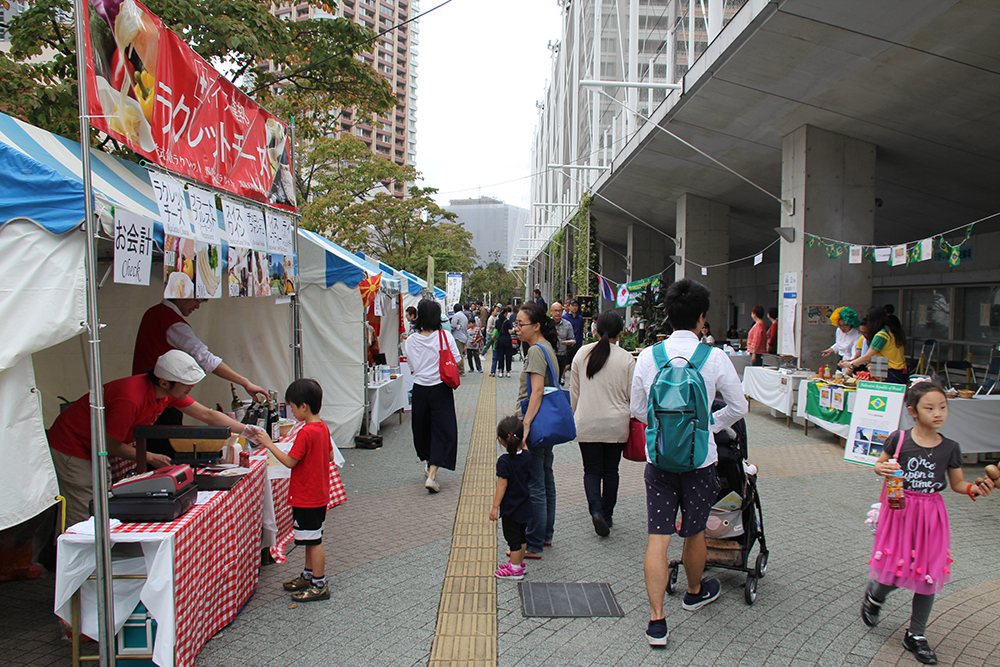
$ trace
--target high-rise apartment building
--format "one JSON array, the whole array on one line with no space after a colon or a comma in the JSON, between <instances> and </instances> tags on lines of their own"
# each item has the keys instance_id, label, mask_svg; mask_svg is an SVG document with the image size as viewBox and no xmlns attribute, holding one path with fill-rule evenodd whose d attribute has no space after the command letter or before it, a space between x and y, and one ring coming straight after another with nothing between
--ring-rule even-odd
<instances>
[{"instance_id":1,"label":"high-rise apartment building","mask_svg":"<svg viewBox=\"0 0 1000 667\"><path fill-rule=\"evenodd\" d=\"M417 47L419 43L419 21L414 21L383 34L359 55L392 84L398 104L384 115L376 116L374 125L356 122L353 110L344 109L341 114L339 131L357 136L375 153L402 165L416 165ZM332 13L306 3L273 4L271 9L277 17L291 21L331 18L345 18L381 33L419 13L418 1L413 0L339 0ZM406 183L393 183L393 195L404 196Z\"/></svg>"},{"instance_id":2,"label":"high-rise apartment building","mask_svg":"<svg viewBox=\"0 0 1000 667\"><path fill-rule=\"evenodd\" d=\"M478 254L480 264L485 265L493 261L508 265L515 231L520 232L529 217L527 210L490 197L478 197L476 198L451 200L445 209L458 215L457 222L461 223L467 231L473 235L472 245ZM490 253L497 253L496 261Z\"/></svg>"}]
</instances>

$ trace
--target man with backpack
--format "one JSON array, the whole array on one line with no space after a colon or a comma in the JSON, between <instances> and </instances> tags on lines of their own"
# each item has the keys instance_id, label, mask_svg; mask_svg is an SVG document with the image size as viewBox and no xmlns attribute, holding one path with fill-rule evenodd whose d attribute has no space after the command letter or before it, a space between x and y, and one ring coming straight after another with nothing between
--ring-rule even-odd
<instances>
[{"instance_id":1,"label":"man with backpack","mask_svg":"<svg viewBox=\"0 0 1000 667\"><path fill-rule=\"evenodd\" d=\"M713 433L728 429L749 411L738 374L723 350L699 344L699 335L710 306L710 290L696 282L685 278L670 285L665 296L666 312L675 332L667 339L644 349L637 359L631 393L630 414L646 424L647 464L644 474L647 498L648 538L644 569L651 614L646 636L651 646L666 646L668 632L662 607L668 579L667 549L673 532L685 538L682 558L688 586L682 605L685 610L696 611L719 597L721 587L717 579L702 579L708 552L704 532L711 508L721 487L715 470L718 458ZM728 405L712 415L710 409L718 391ZM678 509L683 509L683 522L679 530L675 525Z\"/></svg>"}]
</instances>

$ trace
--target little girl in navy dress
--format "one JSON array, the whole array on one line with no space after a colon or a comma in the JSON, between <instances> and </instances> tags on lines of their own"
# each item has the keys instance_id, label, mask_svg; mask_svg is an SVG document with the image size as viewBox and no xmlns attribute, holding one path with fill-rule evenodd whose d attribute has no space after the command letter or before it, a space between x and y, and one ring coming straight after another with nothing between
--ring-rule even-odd
<instances>
[{"instance_id":1,"label":"little girl in navy dress","mask_svg":"<svg viewBox=\"0 0 1000 667\"><path fill-rule=\"evenodd\" d=\"M910 624L902 644L922 663L935 664L938 659L923 636L936 593L949 581L951 558L949 522L945 504L939 492L950 485L955 492L968 495L973 499L991 493L995 485L990 480L980 485L965 482L962 471L962 456L959 444L937 433L947 418L947 399L941 387L930 382L921 382L911 387L904 396L907 410L917 423L910 431L895 431L886 439L883 452L874 466L876 474L886 477L902 469L904 482L905 508L897 510L888 508L884 487L870 565L869 583L861 609L862 620L869 626L876 625L885 597L899 586L914 591Z\"/></svg>"}]
</instances>

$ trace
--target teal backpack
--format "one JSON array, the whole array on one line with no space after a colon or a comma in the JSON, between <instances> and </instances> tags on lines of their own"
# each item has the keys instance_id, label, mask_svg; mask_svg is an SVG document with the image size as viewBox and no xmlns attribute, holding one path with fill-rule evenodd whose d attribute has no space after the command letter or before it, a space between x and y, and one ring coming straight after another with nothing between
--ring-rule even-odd
<instances>
[{"instance_id":1,"label":"teal backpack","mask_svg":"<svg viewBox=\"0 0 1000 667\"><path fill-rule=\"evenodd\" d=\"M684 366L674 366L667 357L664 343L653 346L653 355L658 371L650 390L647 412L646 445L649 458L653 465L668 472L681 473L692 471L701 466L708 457L709 433L708 427L712 422L704 380L700 371L711 350L710 346L699 344L690 360Z\"/></svg>"}]
</instances>

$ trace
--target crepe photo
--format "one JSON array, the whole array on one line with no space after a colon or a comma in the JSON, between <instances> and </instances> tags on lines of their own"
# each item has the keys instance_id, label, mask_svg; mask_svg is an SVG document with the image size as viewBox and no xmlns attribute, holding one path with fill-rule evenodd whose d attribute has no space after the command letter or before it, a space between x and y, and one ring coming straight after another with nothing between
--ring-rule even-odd
<instances>
[{"instance_id":1,"label":"crepe photo","mask_svg":"<svg viewBox=\"0 0 1000 667\"><path fill-rule=\"evenodd\" d=\"M294 255L284 255L283 260L284 268L285 290L285 295L291 295L295 294L295 268Z\"/></svg>"},{"instance_id":2,"label":"crepe photo","mask_svg":"<svg viewBox=\"0 0 1000 667\"><path fill-rule=\"evenodd\" d=\"M222 273L221 246L212 245L203 243L196 243L196 279L195 290L197 298L204 298L208 299L221 298Z\"/></svg>"},{"instance_id":3,"label":"crepe photo","mask_svg":"<svg viewBox=\"0 0 1000 667\"><path fill-rule=\"evenodd\" d=\"M194 240L167 235L164 240L164 298L195 298L195 244Z\"/></svg>"},{"instance_id":4,"label":"crepe photo","mask_svg":"<svg viewBox=\"0 0 1000 667\"><path fill-rule=\"evenodd\" d=\"M228 260L229 270L229 297L246 297L251 296L253 282L250 263L252 251L246 248L236 248L230 247Z\"/></svg>"},{"instance_id":5,"label":"crepe photo","mask_svg":"<svg viewBox=\"0 0 1000 667\"><path fill-rule=\"evenodd\" d=\"M260 297L271 296L269 254L265 251L252 251L250 256L252 261L253 271L253 277L254 295Z\"/></svg>"}]
</instances>

